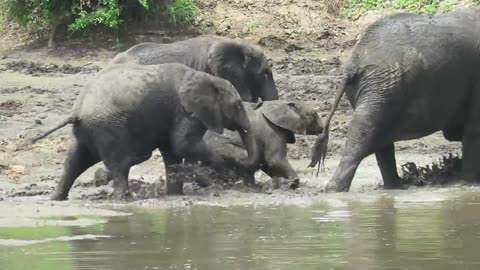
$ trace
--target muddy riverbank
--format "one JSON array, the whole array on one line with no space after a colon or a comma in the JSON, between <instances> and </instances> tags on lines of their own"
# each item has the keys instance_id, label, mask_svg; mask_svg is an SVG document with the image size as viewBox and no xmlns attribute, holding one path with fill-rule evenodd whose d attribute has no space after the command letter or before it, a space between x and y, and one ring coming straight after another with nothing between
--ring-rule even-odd
<instances>
[{"instance_id":1,"label":"muddy riverbank","mask_svg":"<svg viewBox=\"0 0 480 270\"><path fill-rule=\"evenodd\" d=\"M71 41L65 41L53 52L41 47L28 46L2 51L4 58L0 60L0 200L9 200L27 197L31 199L46 200L60 177L63 161L71 140L70 127L62 129L27 149L17 148L22 141L51 127L69 115L74 101L84 84L115 55L118 51L90 43L83 46ZM300 4L264 0L245 5L244 1L212 1L206 1L205 12L217 27L212 33L243 39L264 49L273 64L274 73L281 99L306 102L324 116L329 110L342 74L341 67L363 28L383 13L373 14L353 23L324 15L322 1L304 1ZM344 98L333 119L330 148L325 171L315 176L315 170L306 168L314 140L314 136L297 136L297 144L289 146L289 158L302 177L300 190L292 191L278 190L266 192L262 190L251 190L240 187L236 190L187 188L187 196L178 198L163 197L164 171L161 155L156 151L150 160L132 168L130 178L140 198L155 198L160 203L179 205L203 201L232 200L281 202L293 197L292 201L315 198L321 193L323 186L333 173L338 163L352 109ZM422 165L430 163L449 153L460 153L460 144L447 142L439 132L419 140L396 143L397 166L412 161ZM92 183L96 169L101 168L100 163L82 175L72 190L71 198L75 200L91 200L100 199L111 191L110 186L98 186ZM351 190L359 192L377 190L380 184L380 176L374 157L370 157L360 166ZM163 34L146 36L140 34L135 36L137 42L146 41L169 42L186 37Z\"/></svg>"}]
</instances>

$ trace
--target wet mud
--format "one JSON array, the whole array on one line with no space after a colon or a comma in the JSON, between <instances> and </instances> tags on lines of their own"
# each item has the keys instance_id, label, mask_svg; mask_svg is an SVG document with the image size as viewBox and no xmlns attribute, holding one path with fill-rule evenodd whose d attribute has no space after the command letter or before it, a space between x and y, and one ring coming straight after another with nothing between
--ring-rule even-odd
<instances>
[{"instance_id":1,"label":"wet mud","mask_svg":"<svg viewBox=\"0 0 480 270\"><path fill-rule=\"evenodd\" d=\"M97 66L92 66L88 65L82 66L73 66L67 63L59 65L53 63L49 63L31 62L23 60L19 60L17 61L11 61L4 64L6 70L10 70L16 72L27 74L34 76L39 76L48 74L52 74L52 76L59 74L76 74L81 72L88 73L98 72L101 68Z\"/></svg>"}]
</instances>

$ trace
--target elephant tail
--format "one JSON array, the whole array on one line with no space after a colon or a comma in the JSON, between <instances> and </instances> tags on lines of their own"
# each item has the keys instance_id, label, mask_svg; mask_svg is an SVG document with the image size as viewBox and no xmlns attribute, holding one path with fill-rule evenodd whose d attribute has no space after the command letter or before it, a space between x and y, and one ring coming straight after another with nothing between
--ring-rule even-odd
<instances>
[{"instance_id":1,"label":"elephant tail","mask_svg":"<svg viewBox=\"0 0 480 270\"><path fill-rule=\"evenodd\" d=\"M69 124L72 124L78 121L78 117L74 116L70 116L55 127L36 137L28 141L28 144L32 144L46 137L52 133L64 127Z\"/></svg>"},{"instance_id":2,"label":"elephant tail","mask_svg":"<svg viewBox=\"0 0 480 270\"><path fill-rule=\"evenodd\" d=\"M312 150L312 156L311 163L307 166L313 168L318 164L319 168L323 165L324 167L324 161L327 154L329 137L329 126L332 118L346 89L354 80L358 76L349 76L344 79L340 86L340 88L337 94L332 107L329 113L322 133L317 136L314 146ZM318 176L318 170L317 173Z\"/></svg>"}]
</instances>

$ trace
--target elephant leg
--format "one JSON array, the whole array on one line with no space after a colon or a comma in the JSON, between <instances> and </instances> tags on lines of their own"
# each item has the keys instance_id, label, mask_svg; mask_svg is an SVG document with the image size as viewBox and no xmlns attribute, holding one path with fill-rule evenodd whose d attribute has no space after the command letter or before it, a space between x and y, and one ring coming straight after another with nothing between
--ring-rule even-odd
<instances>
[{"instance_id":1,"label":"elephant leg","mask_svg":"<svg viewBox=\"0 0 480 270\"><path fill-rule=\"evenodd\" d=\"M118 199L122 199L131 197L132 195L129 188L128 178L130 169L133 166L141 163L147 160L152 156L151 152L143 155L128 154L126 150L118 148L117 147L116 151L109 152L104 159L104 163L108 169L108 173L111 174L113 181L114 193L114 197Z\"/></svg>"},{"instance_id":2,"label":"elephant leg","mask_svg":"<svg viewBox=\"0 0 480 270\"><path fill-rule=\"evenodd\" d=\"M444 138L450 141L456 141L461 142L463 138L465 125L466 125L466 121L469 117L470 112L470 108L472 108L472 104L473 102L468 99L463 105L459 106L458 110L452 118L447 125L442 131Z\"/></svg>"},{"instance_id":3,"label":"elephant leg","mask_svg":"<svg viewBox=\"0 0 480 270\"><path fill-rule=\"evenodd\" d=\"M462 170L465 178L469 181L480 181L480 166L479 162L480 152L480 103L473 102L470 113L470 115L465 126L462 141ZM477 94L475 95L480 95L480 88L478 85L473 92ZM473 100L480 100L478 97Z\"/></svg>"},{"instance_id":4,"label":"elephant leg","mask_svg":"<svg viewBox=\"0 0 480 270\"><path fill-rule=\"evenodd\" d=\"M394 143L390 143L380 150L375 153L378 165L380 169L384 184L384 189L395 189L400 187L400 178L399 178L396 166L395 154Z\"/></svg>"},{"instance_id":5,"label":"elephant leg","mask_svg":"<svg viewBox=\"0 0 480 270\"><path fill-rule=\"evenodd\" d=\"M479 162L480 146L480 126L475 126L479 124L471 123L473 124L468 124L462 142L462 169L464 176L467 181L480 181L480 166Z\"/></svg>"},{"instance_id":6,"label":"elephant leg","mask_svg":"<svg viewBox=\"0 0 480 270\"><path fill-rule=\"evenodd\" d=\"M453 128L447 128L442 130L443 135L446 140L451 141L462 141L463 136L464 128L462 125L461 127Z\"/></svg>"},{"instance_id":7,"label":"elephant leg","mask_svg":"<svg viewBox=\"0 0 480 270\"><path fill-rule=\"evenodd\" d=\"M130 166L126 164L113 164L109 166L107 164L107 166L110 170L112 175L114 188L114 197L117 199L123 199L131 197L131 194L129 188L128 181L128 177L131 166Z\"/></svg>"},{"instance_id":8,"label":"elephant leg","mask_svg":"<svg viewBox=\"0 0 480 270\"><path fill-rule=\"evenodd\" d=\"M90 167L100 161L97 156L96 158L89 150L88 147L75 141L73 146L70 148L65 161L63 174L59 183L58 184L54 194L51 199L54 200L66 200L68 197L68 193L77 177L78 177Z\"/></svg>"},{"instance_id":9,"label":"elephant leg","mask_svg":"<svg viewBox=\"0 0 480 270\"><path fill-rule=\"evenodd\" d=\"M353 118L349 126L347 142L339 164L332 178L328 183L325 189L328 192L332 191L343 192L348 192L357 169L361 162L364 158L391 143L388 139L390 130L391 119L386 117L384 114L389 111L387 107L374 108L374 105L366 104L356 108Z\"/></svg>"},{"instance_id":10,"label":"elephant leg","mask_svg":"<svg viewBox=\"0 0 480 270\"><path fill-rule=\"evenodd\" d=\"M244 183L251 185L254 185L255 183L255 176L254 172L251 172L249 171L244 173L243 172L242 176L244 180Z\"/></svg>"},{"instance_id":11,"label":"elephant leg","mask_svg":"<svg viewBox=\"0 0 480 270\"><path fill-rule=\"evenodd\" d=\"M222 168L224 164L223 158L217 153L208 147L202 139L191 141L186 142L187 139L183 139L182 142L174 143L174 154L178 157L184 157L190 161L190 162L198 160L207 165L210 165L215 168Z\"/></svg>"},{"instance_id":12,"label":"elephant leg","mask_svg":"<svg viewBox=\"0 0 480 270\"><path fill-rule=\"evenodd\" d=\"M265 170L269 172L267 174L271 177L281 177L287 179L288 179L290 188L298 188L299 184L299 177L298 175L291 165L286 159L282 158L278 158L271 160L267 161L267 165L268 169Z\"/></svg>"},{"instance_id":13,"label":"elephant leg","mask_svg":"<svg viewBox=\"0 0 480 270\"><path fill-rule=\"evenodd\" d=\"M181 179L177 179L176 175L178 170L172 165L181 164L183 160L170 151L160 150L162 156L164 161L166 173L166 191L167 195L183 195L183 182Z\"/></svg>"},{"instance_id":14,"label":"elephant leg","mask_svg":"<svg viewBox=\"0 0 480 270\"><path fill-rule=\"evenodd\" d=\"M223 163L223 159L214 151L207 146L203 140L204 131L202 132L204 128L202 124L198 123L193 123L187 119L180 123L172 132L170 138L171 142L165 150L168 150L174 156L186 159L188 163L192 163L199 161L208 165L216 166Z\"/></svg>"}]
</instances>

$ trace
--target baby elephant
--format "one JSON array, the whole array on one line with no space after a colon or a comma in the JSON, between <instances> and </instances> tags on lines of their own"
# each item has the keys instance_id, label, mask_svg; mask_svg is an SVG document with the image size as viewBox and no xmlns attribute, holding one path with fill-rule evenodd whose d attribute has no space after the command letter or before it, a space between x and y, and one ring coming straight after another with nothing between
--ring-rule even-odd
<instances>
[{"instance_id":1,"label":"baby elephant","mask_svg":"<svg viewBox=\"0 0 480 270\"><path fill-rule=\"evenodd\" d=\"M183 158L195 158L212 165L222 164L222 158L209 148L202 140L207 128L215 132L222 133L224 128L238 131L244 139L250 136L250 124L239 95L230 82L203 72L196 71L182 64L174 63L169 64L145 66L132 64L111 66L98 73L96 78L89 82L77 101L72 115L56 127L31 141L34 142L45 137L56 130L69 124L73 124L73 132L75 139L66 159L63 174L52 199L57 200L67 200L69 191L77 177L97 162L102 160L113 176L115 197L129 196L128 179L130 167L150 159L154 149L159 149L165 162L168 184L169 165L181 163ZM254 145L247 144L250 152ZM244 140L251 143L253 138Z\"/></svg>"},{"instance_id":2,"label":"baby elephant","mask_svg":"<svg viewBox=\"0 0 480 270\"><path fill-rule=\"evenodd\" d=\"M271 177L282 177L289 181L290 187L294 188L298 187L299 181L298 175L287 160L287 144L291 144L295 143L295 134L319 135L323 130L323 123L321 119L314 110L298 102L278 101L265 101L257 104L244 102L244 106L247 112L251 127L251 131L255 139L257 147L257 151L255 155L252 159L253 165L247 168L239 164L234 164L235 169L247 183L255 183L254 175L256 171L262 170ZM208 131L203 138L207 145L227 160L236 160L245 158L247 154L241 140L236 133L226 132L221 135Z\"/></svg>"}]
</instances>

